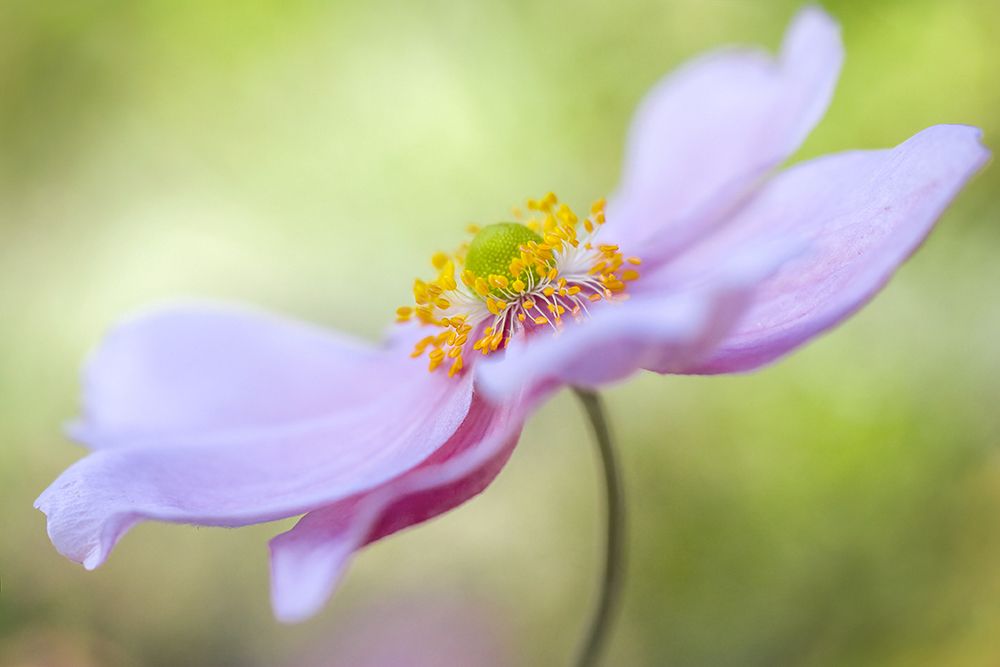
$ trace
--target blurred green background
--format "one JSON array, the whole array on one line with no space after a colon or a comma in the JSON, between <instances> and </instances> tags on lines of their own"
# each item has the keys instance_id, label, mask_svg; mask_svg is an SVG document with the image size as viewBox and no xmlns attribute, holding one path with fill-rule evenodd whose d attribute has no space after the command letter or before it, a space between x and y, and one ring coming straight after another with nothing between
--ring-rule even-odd
<instances>
[{"instance_id":1,"label":"blurred green background","mask_svg":"<svg viewBox=\"0 0 1000 667\"><path fill-rule=\"evenodd\" d=\"M799 3L726 0L487 2L229 2L221 0L131 2L2 0L0 15L0 666L355 665L359 642L392 643L408 622L446 608L477 627L442 621L409 641L415 653L445 637L489 647L498 664L565 665L591 606L599 563L600 505L592 448L575 403L561 395L533 418L510 465L486 494L442 519L362 552L332 604L315 620L292 628L275 623L269 608L265 541L283 525L226 530L145 524L132 531L103 568L89 574L57 555L31 502L83 450L61 437L61 424L76 412L79 362L109 324L132 308L179 294L241 299L375 339L434 250L452 247L469 221L492 222L523 198L551 191L582 205L614 188L629 114L652 83L688 56L725 43L762 43L773 49ZM607 665L995 666L1000 663L1000 261L1000 170L981 173L951 209L928 244L878 299L850 323L773 368L741 378L637 378L607 393L627 475L631 550L626 598ZM960 122L981 126L995 151L1000 145L1000 4L991 0L827 1L843 28L848 58L832 108L798 158L841 149L892 146L931 123ZM386 622L374 635L355 630L372 618Z\"/></svg>"}]
</instances>

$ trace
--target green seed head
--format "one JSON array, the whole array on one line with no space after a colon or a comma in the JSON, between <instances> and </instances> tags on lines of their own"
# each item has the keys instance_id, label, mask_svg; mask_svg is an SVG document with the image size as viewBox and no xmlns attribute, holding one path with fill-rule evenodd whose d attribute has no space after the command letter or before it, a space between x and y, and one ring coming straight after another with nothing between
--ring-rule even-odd
<instances>
[{"instance_id":1,"label":"green seed head","mask_svg":"<svg viewBox=\"0 0 1000 667\"><path fill-rule=\"evenodd\" d=\"M510 274L510 262L520 255L520 247L531 241L542 244L543 238L524 225L512 222L502 222L483 227L472 240L465 261L465 267L477 277L487 280L492 275L502 276L511 283L519 277Z\"/></svg>"}]
</instances>

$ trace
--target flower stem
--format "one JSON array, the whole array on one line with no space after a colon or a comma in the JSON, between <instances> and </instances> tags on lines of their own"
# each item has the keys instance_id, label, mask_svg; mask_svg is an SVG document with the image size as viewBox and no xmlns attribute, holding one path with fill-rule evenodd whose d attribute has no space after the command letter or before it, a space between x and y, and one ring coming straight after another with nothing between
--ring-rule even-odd
<instances>
[{"instance_id":1,"label":"flower stem","mask_svg":"<svg viewBox=\"0 0 1000 667\"><path fill-rule=\"evenodd\" d=\"M592 667L597 664L617 608L624 571L625 517L621 476L602 400L596 392L578 387L573 390L583 406L591 425L601 459L607 504L606 547L604 567L599 600L576 662L576 667Z\"/></svg>"}]
</instances>

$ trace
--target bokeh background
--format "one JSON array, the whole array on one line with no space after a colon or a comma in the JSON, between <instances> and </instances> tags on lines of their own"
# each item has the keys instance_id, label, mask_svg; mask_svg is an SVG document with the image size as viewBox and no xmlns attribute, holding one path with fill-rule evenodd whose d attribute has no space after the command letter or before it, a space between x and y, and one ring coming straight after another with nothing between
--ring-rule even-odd
<instances>
[{"instance_id":1,"label":"bokeh background","mask_svg":"<svg viewBox=\"0 0 1000 667\"><path fill-rule=\"evenodd\" d=\"M551 190L580 205L614 188L630 113L649 86L686 57L725 43L776 45L798 1L709 0L502 2L72 1L2 0L0 15L0 666L365 666L402 644L411 658L385 658L380 664L565 665L591 607L600 558L600 497L591 444L572 398L560 395L532 420L508 468L485 495L439 520L376 545L361 554L332 604L315 620L293 627L277 625L269 610L265 541L285 525L228 530L146 524L131 532L104 567L90 573L58 556L31 501L82 449L63 438L60 427L78 408L77 368L106 327L132 308L179 295L233 297L376 339L434 250L452 247L467 223L498 220L517 201ZM770 369L741 378L638 378L607 392L628 484L630 559L626 596L607 665L995 666L1000 663L1000 175L994 166L970 184L925 247L880 297L850 323ZM1000 4L991 0L830 1L825 6L842 22L848 57L830 112L796 159L848 148L889 146L938 121L978 124L995 150L1000 147Z\"/></svg>"}]
</instances>

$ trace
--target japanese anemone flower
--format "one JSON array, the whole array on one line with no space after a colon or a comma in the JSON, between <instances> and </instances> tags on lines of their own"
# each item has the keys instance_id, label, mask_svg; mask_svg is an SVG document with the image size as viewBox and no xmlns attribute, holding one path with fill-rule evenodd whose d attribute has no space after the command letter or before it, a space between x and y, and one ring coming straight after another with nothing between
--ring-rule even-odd
<instances>
[{"instance_id":1,"label":"japanese anemone flower","mask_svg":"<svg viewBox=\"0 0 1000 667\"><path fill-rule=\"evenodd\" d=\"M69 433L93 451L64 472L37 500L57 550L90 570L102 564L127 529L144 520L233 527L304 515L292 529L271 541L273 606L280 620L302 620L322 608L355 552L375 540L448 511L486 488L507 461L527 415L562 385L593 389L643 369L659 373L710 374L751 371L776 360L849 316L871 299L922 241L951 200L989 157L976 128L954 125L931 126L892 149L842 152L774 171L795 151L828 106L843 58L838 26L818 8L806 8L795 17L776 59L756 50L728 49L697 58L656 85L641 104L629 135L622 180L615 194L578 215L551 195L532 201L512 220L471 230L472 237L454 253L433 256L434 279L414 284L414 304L401 308L386 342L376 346L250 308L204 303L171 306L139 313L114 328L90 358L84 373L84 411Z\"/></svg>"}]
</instances>

